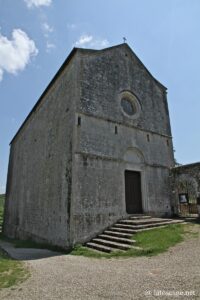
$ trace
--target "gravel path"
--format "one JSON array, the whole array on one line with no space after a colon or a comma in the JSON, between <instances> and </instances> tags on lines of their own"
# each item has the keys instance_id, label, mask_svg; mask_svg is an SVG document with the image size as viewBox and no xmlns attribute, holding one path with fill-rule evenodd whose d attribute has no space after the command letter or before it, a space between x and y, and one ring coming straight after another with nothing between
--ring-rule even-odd
<instances>
[{"instance_id":1,"label":"gravel path","mask_svg":"<svg viewBox=\"0 0 200 300\"><path fill-rule=\"evenodd\" d=\"M62 300L81 300L112 299L117 300L142 299L200 299L200 227L197 226L199 233L198 237L190 238L174 247L167 252L151 258L144 257L119 259L98 259L66 255L57 255L40 259L28 260L25 262L31 270L32 275L28 280L14 288L4 289L0 291L0 299L13 300L53 300L57 299ZM172 293L187 292L191 295L186 296L166 295L160 295L161 291L163 293Z\"/></svg>"}]
</instances>

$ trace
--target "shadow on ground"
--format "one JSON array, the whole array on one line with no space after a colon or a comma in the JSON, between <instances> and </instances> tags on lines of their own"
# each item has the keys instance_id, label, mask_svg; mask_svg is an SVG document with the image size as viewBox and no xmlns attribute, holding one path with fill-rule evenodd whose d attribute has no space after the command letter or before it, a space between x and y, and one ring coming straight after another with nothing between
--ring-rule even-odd
<instances>
[{"instance_id":1,"label":"shadow on ground","mask_svg":"<svg viewBox=\"0 0 200 300\"><path fill-rule=\"evenodd\" d=\"M46 249L26 248L15 248L14 244L11 243L6 241L0 240L0 248L5 252L12 258L18 260L31 260L42 259L51 257L56 256L60 256L65 254L63 253L54 251Z\"/></svg>"}]
</instances>

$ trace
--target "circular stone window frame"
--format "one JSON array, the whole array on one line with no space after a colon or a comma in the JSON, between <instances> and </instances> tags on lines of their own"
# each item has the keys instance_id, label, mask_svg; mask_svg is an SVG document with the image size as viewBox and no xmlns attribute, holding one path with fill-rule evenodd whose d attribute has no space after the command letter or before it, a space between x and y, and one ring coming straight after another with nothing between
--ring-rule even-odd
<instances>
[{"instance_id":1,"label":"circular stone window frame","mask_svg":"<svg viewBox=\"0 0 200 300\"><path fill-rule=\"evenodd\" d=\"M122 91L120 94L119 100L122 113L123 113L123 115L133 120L138 118L141 112L141 106L138 97L136 95L129 91ZM132 106L135 111L136 112L131 115L125 112L123 108L121 103L122 99L126 99L126 100L130 101L130 102Z\"/></svg>"}]
</instances>

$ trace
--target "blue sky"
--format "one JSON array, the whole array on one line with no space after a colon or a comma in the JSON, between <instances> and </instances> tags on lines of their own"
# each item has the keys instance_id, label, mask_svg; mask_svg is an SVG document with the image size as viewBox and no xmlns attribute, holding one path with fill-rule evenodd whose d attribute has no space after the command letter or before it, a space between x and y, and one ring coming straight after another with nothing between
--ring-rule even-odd
<instances>
[{"instance_id":1,"label":"blue sky","mask_svg":"<svg viewBox=\"0 0 200 300\"><path fill-rule=\"evenodd\" d=\"M49 82L74 46L99 49L122 43L125 36L129 45L142 61L152 74L156 78L168 88L168 98L176 160L182 164L194 162L200 160L199 150L200 146L200 124L199 120L200 102L200 84L199 80L200 58L200 0L195 0L0 0L0 193L4 192L6 181L9 150L9 142Z\"/></svg>"}]
</instances>

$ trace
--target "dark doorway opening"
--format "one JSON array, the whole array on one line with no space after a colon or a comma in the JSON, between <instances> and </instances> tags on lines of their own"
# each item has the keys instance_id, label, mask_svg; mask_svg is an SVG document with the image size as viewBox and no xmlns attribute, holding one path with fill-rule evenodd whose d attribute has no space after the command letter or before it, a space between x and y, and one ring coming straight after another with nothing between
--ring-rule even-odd
<instances>
[{"instance_id":1,"label":"dark doorway opening","mask_svg":"<svg viewBox=\"0 0 200 300\"><path fill-rule=\"evenodd\" d=\"M129 214L138 214L142 213L142 204L141 185L141 176L140 172L132 171L125 171L125 190L126 208L126 212Z\"/></svg>"}]
</instances>

